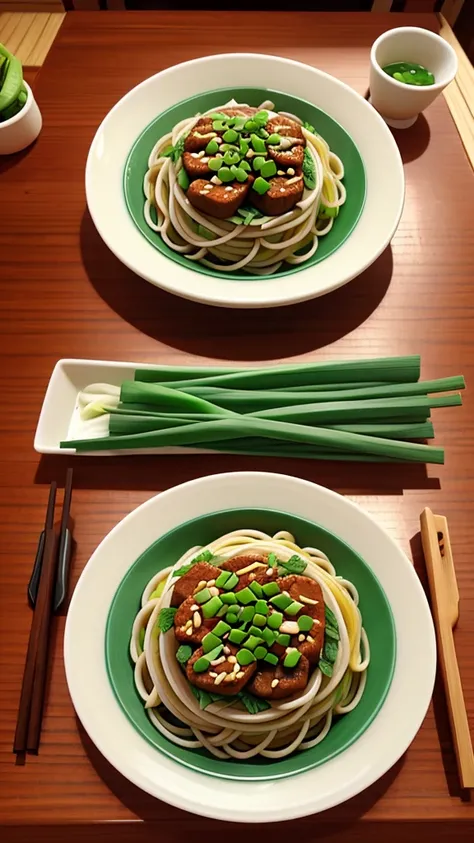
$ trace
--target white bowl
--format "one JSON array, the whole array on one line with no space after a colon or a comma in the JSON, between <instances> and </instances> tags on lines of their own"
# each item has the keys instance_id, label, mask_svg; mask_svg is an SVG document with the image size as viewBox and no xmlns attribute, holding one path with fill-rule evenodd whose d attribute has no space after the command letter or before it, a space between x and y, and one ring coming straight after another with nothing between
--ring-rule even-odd
<instances>
[{"instance_id":1,"label":"white bowl","mask_svg":"<svg viewBox=\"0 0 474 843\"><path fill-rule=\"evenodd\" d=\"M42 127L42 117L30 86L24 80L24 84L27 91L27 99L25 104L21 111L9 119L0 123L0 154L4 155L18 152L29 146L38 136Z\"/></svg>"},{"instance_id":2,"label":"white bowl","mask_svg":"<svg viewBox=\"0 0 474 843\"><path fill-rule=\"evenodd\" d=\"M432 694L436 663L436 650L433 623L425 595L411 562L382 528L354 503L320 486L288 476L259 472L226 473L192 481L157 495L133 511L108 534L88 562L75 589L67 617L64 646L66 677L75 709L87 733L107 760L125 777L152 796L194 813L226 821L257 823L292 819L328 809L358 794L382 776L405 752L423 721ZM108 678L104 646L107 617L114 594L131 565L158 538L186 521L217 510L260 507L292 513L321 525L352 546L374 571L391 605L397 635L397 658L392 683L382 708L366 731L345 751L315 769L291 777L268 782L220 779L192 771L157 751L135 730L116 698Z\"/></svg>"},{"instance_id":3,"label":"white bowl","mask_svg":"<svg viewBox=\"0 0 474 843\"><path fill-rule=\"evenodd\" d=\"M389 125L398 128L407 128L415 122L419 114L433 102L441 92L455 77L457 70L457 56L452 47L440 36L426 29L415 27L401 27L384 32L374 43L371 50L370 87L370 102L381 114ZM417 63L426 67L435 76L435 84L428 86L410 86L398 81L383 71L383 67L389 64L402 61Z\"/></svg>"},{"instance_id":4,"label":"white bowl","mask_svg":"<svg viewBox=\"0 0 474 843\"><path fill-rule=\"evenodd\" d=\"M100 235L118 258L133 271L151 283L182 297L218 306L245 308L280 306L311 299L342 286L371 265L389 244L399 222L404 200L404 173L399 151L385 123L363 98L342 82L317 69L284 58L254 54L226 54L198 59L174 66L144 81L117 103L101 124L91 145L86 168L86 191L89 210ZM124 167L129 152L137 137L158 114L181 100L220 87L235 87L282 88L287 93L309 101L337 120L350 135L358 148L366 168L367 194L364 209L353 232L339 249L319 264L287 277L283 276L267 280L254 279L242 281L204 275L174 262L158 252L137 229L126 207L122 186Z\"/></svg>"}]
</instances>

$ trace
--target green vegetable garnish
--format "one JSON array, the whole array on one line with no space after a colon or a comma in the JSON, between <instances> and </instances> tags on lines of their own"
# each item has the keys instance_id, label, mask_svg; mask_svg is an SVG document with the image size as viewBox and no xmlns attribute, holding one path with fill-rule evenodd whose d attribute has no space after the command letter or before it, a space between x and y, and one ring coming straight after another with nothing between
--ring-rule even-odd
<instances>
[{"instance_id":1,"label":"green vegetable garnish","mask_svg":"<svg viewBox=\"0 0 474 843\"><path fill-rule=\"evenodd\" d=\"M281 140L281 136L276 133L272 133L267 139L267 144L270 145L277 145L279 144Z\"/></svg>"},{"instance_id":2,"label":"green vegetable garnish","mask_svg":"<svg viewBox=\"0 0 474 843\"><path fill-rule=\"evenodd\" d=\"M174 618L177 611L176 608L167 607L161 609L159 613L158 620L158 625L161 632L163 635L167 632L173 627L174 623Z\"/></svg>"},{"instance_id":3,"label":"green vegetable garnish","mask_svg":"<svg viewBox=\"0 0 474 843\"><path fill-rule=\"evenodd\" d=\"M234 143L238 138L238 133L233 129L228 129L224 134L223 136L223 140L228 143Z\"/></svg>"},{"instance_id":4,"label":"green vegetable garnish","mask_svg":"<svg viewBox=\"0 0 474 843\"><path fill-rule=\"evenodd\" d=\"M239 146L241 155L245 156L249 149L249 142L241 138Z\"/></svg>"},{"instance_id":5,"label":"green vegetable garnish","mask_svg":"<svg viewBox=\"0 0 474 843\"><path fill-rule=\"evenodd\" d=\"M149 600L154 599L160 597L163 593L165 587L166 581L166 579L164 579L160 581L158 585L150 595Z\"/></svg>"},{"instance_id":6,"label":"green vegetable garnish","mask_svg":"<svg viewBox=\"0 0 474 843\"><path fill-rule=\"evenodd\" d=\"M272 160L265 162L260 169L261 176L265 178L269 178L273 176L277 173L277 168L276 163Z\"/></svg>"},{"instance_id":7,"label":"green vegetable garnish","mask_svg":"<svg viewBox=\"0 0 474 843\"><path fill-rule=\"evenodd\" d=\"M264 656L264 661L274 666L278 664L278 658L275 654L271 653L267 653L265 657Z\"/></svg>"},{"instance_id":8,"label":"green vegetable garnish","mask_svg":"<svg viewBox=\"0 0 474 843\"><path fill-rule=\"evenodd\" d=\"M250 583L249 587L254 594L255 594L257 598L261 598L263 595L263 590L261 584L256 581L254 581ZM266 605L265 601L263 601L259 600L259 602L264 604L265 605ZM260 611L257 608L256 606L256 611Z\"/></svg>"},{"instance_id":9,"label":"green vegetable garnish","mask_svg":"<svg viewBox=\"0 0 474 843\"><path fill-rule=\"evenodd\" d=\"M221 618L225 616L227 614L228 610L228 606L224 604L225 605L222 605L218 612L217 611L216 617Z\"/></svg>"},{"instance_id":10,"label":"green vegetable garnish","mask_svg":"<svg viewBox=\"0 0 474 843\"><path fill-rule=\"evenodd\" d=\"M255 181L253 185L253 189L260 195L264 195L271 187L270 183L263 178L259 176Z\"/></svg>"},{"instance_id":11,"label":"green vegetable garnish","mask_svg":"<svg viewBox=\"0 0 474 843\"><path fill-rule=\"evenodd\" d=\"M303 608L303 603L302 603L298 601L292 601L292 603L284 610L286 614L292 617L297 615L299 611Z\"/></svg>"},{"instance_id":12,"label":"green vegetable garnish","mask_svg":"<svg viewBox=\"0 0 474 843\"><path fill-rule=\"evenodd\" d=\"M221 119L218 119L213 121L212 127L214 131L218 132L226 130L228 125L227 120L229 118L225 118Z\"/></svg>"},{"instance_id":13,"label":"green vegetable garnish","mask_svg":"<svg viewBox=\"0 0 474 843\"><path fill-rule=\"evenodd\" d=\"M263 590L264 594L268 599L280 593L280 589L276 582L270 582L263 585Z\"/></svg>"},{"instance_id":14,"label":"green vegetable garnish","mask_svg":"<svg viewBox=\"0 0 474 843\"><path fill-rule=\"evenodd\" d=\"M267 648L261 645L260 645L255 648L254 653L255 656L257 660L259 660L264 659L267 653Z\"/></svg>"},{"instance_id":15,"label":"green vegetable garnish","mask_svg":"<svg viewBox=\"0 0 474 843\"><path fill-rule=\"evenodd\" d=\"M263 642L263 639L259 636L250 635L245 642L245 648L249 650L255 650L256 647Z\"/></svg>"},{"instance_id":16,"label":"green vegetable garnish","mask_svg":"<svg viewBox=\"0 0 474 843\"><path fill-rule=\"evenodd\" d=\"M265 158L261 156L257 156L253 158L252 162L252 166L255 171L260 171L260 169L264 166L265 162Z\"/></svg>"},{"instance_id":17,"label":"green vegetable garnish","mask_svg":"<svg viewBox=\"0 0 474 843\"><path fill-rule=\"evenodd\" d=\"M233 613L233 611L229 610L226 615L226 622L231 625L235 625L238 621L238 615Z\"/></svg>"},{"instance_id":18,"label":"green vegetable garnish","mask_svg":"<svg viewBox=\"0 0 474 843\"><path fill-rule=\"evenodd\" d=\"M238 584L239 580L238 576L233 572L232 572L230 577L227 581L224 587L224 590L229 591L230 591L235 588Z\"/></svg>"},{"instance_id":19,"label":"green vegetable garnish","mask_svg":"<svg viewBox=\"0 0 474 843\"><path fill-rule=\"evenodd\" d=\"M232 165L231 170L238 182L241 183L245 182L247 179L247 173L239 166Z\"/></svg>"},{"instance_id":20,"label":"green vegetable garnish","mask_svg":"<svg viewBox=\"0 0 474 843\"><path fill-rule=\"evenodd\" d=\"M271 629L279 629L284 620L282 612L274 612L267 618L267 626ZM285 600L289 599L285 597Z\"/></svg>"},{"instance_id":21,"label":"green vegetable garnish","mask_svg":"<svg viewBox=\"0 0 474 843\"><path fill-rule=\"evenodd\" d=\"M228 605L233 605L237 603L237 599L236 595L232 592L227 592L229 593L224 593L219 596L222 602ZM219 587L223 587L219 583L220 576L216 581L216 585Z\"/></svg>"},{"instance_id":22,"label":"green vegetable garnish","mask_svg":"<svg viewBox=\"0 0 474 843\"><path fill-rule=\"evenodd\" d=\"M145 635L145 628L142 627L139 631L138 640L139 645L142 651L143 651L144 647Z\"/></svg>"},{"instance_id":23,"label":"green vegetable garnish","mask_svg":"<svg viewBox=\"0 0 474 843\"><path fill-rule=\"evenodd\" d=\"M280 562L279 564L284 568L287 573L294 574L301 574L305 571L307 566L307 562L306 562L298 556L294 555L286 562Z\"/></svg>"},{"instance_id":24,"label":"green vegetable garnish","mask_svg":"<svg viewBox=\"0 0 474 843\"><path fill-rule=\"evenodd\" d=\"M177 178L178 183L181 188L186 191L189 187L190 183L190 180L186 171L183 166L179 172Z\"/></svg>"},{"instance_id":25,"label":"green vegetable garnish","mask_svg":"<svg viewBox=\"0 0 474 843\"><path fill-rule=\"evenodd\" d=\"M241 611L240 616L240 620L243 622L248 622L252 620L254 616L255 612L255 610L254 606L248 605L250 606L247 606Z\"/></svg>"},{"instance_id":26,"label":"green vegetable garnish","mask_svg":"<svg viewBox=\"0 0 474 843\"><path fill-rule=\"evenodd\" d=\"M243 666L246 666L257 660L256 659L254 653L250 650L245 648L238 651L236 657L238 663Z\"/></svg>"},{"instance_id":27,"label":"green vegetable garnish","mask_svg":"<svg viewBox=\"0 0 474 843\"><path fill-rule=\"evenodd\" d=\"M258 627L262 627L266 626L266 619L265 615L256 613L254 616L253 621L254 625Z\"/></svg>"},{"instance_id":28,"label":"green vegetable garnish","mask_svg":"<svg viewBox=\"0 0 474 843\"><path fill-rule=\"evenodd\" d=\"M251 171L251 167L249 163L249 162L244 159L240 161L239 167L244 170L244 171L249 172Z\"/></svg>"},{"instance_id":29,"label":"green vegetable garnish","mask_svg":"<svg viewBox=\"0 0 474 843\"><path fill-rule=\"evenodd\" d=\"M218 596L214 596L207 602L203 606L202 610L203 616L207 619L214 617L218 612L222 606L222 602Z\"/></svg>"},{"instance_id":30,"label":"green vegetable garnish","mask_svg":"<svg viewBox=\"0 0 474 843\"><path fill-rule=\"evenodd\" d=\"M280 633L277 637L276 642L280 645L284 647L285 647L289 646L290 642L290 635L285 633Z\"/></svg>"},{"instance_id":31,"label":"green vegetable garnish","mask_svg":"<svg viewBox=\"0 0 474 843\"><path fill-rule=\"evenodd\" d=\"M255 605L256 614L257 613L258 613L265 616L269 614L269 608L267 603L265 600L259 599Z\"/></svg>"},{"instance_id":32,"label":"green vegetable garnish","mask_svg":"<svg viewBox=\"0 0 474 843\"><path fill-rule=\"evenodd\" d=\"M271 646L275 641L277 637L277 633L271 629L270 630L268 626L260 630L260 634L263 638L267 646Z\"/></svg>"},{"instance_id":33,"label":"green vegetable garnish","mask_svg":"<svg viewBox=\"0 0 474 843\"><path fill-rule=\"evenodd\" d=\"M224 166L220 168L219 173L219 179L223 182L225 183L230 182L234 180L234 176L230 168Z\"/></svg>"},{"instance_id":34,"label":"green vegetable garnish","mask_svg":"<svg viewBox=\"0 0 474 843\"><path fill-rule=\"evenodd\" d=\"M264 699L256 697L244 690L238 694L238 698L242 703L249 713L254 714L266 710L270 708L270 703Z\"/></svg>"},{"instance_id":35,"label":"green vegetable garnish","mask_svg":"<svg viewBox=\"0 0 474 843\"><path fill-rule=\"evenodd\" d=\"M192 648L188 645L182 644L177 650L175 655L178 662L183 665L187 663L192 654Z\"/></svg>"},{"instance_id":36,"label":"green vegetable garnish","mask_svg":"<svg viewBox=\"0 0 474 843\"><path fill-rule=\"evenodd\" d=\"M329 663L323 659L320 659L318 665L322 673L329 677L331 677L333 673L333 665Z\"/></svg>"},{"instance_id":37,"label":"green vegetable garnish","mask_svg":"<svg viewBox=\"0 0 474 843\"><path fill-rule=\"evenodd\" d=\"M254 593L250 590L251 589L247 587L237 592L236 596L239 603L246 605L250 603L256 602L257 599Z\"/></svg>"},{"instance_id":38,"label":"green vegetable garnish","mask_svg":"<svg viewBox=\"0 0 474 843\"><path fill-rule=\"evenodd\" d=\"M162 153L163 157L170 157L175 165L179 159L183 155L185 142L187 135L183 135L178 140L175 146L170 147Z\"/></svg>"},{"instance_id":39,"label":"green vegetable garnish","mask_svg":"<svg viewBox=\"0 0 474 843\"><path fill-rule=\"evenodd\" d=\"M281 593L270 599L270 603L274 606L283 611L293 602L292 598L285 595Z\"/></svg>"},{"instance_id":40,"label":"green vegetable garnish","mask_svg":"<svg viewBox=\"0 0 474 843\"><path fill-rule=\"evenodd\" d=\"M193 670L197 673L204 672L209 669L210 661L207 656L202 656L195 662L193 666Z\"/></svg>"},{"instance_id":41,"label":"green vegetable garnish","mask_svg":"<svg viewBox=\"0 0 474 843\"><path fill-rule=\"evenodd\" d=\"M227 571L222 571L216 580L216 583L215 583L218 588L223 588L226 583L229 579L231 575L231 572Z\"/></svg>"},{"instance_id":42,"label":"green vegetable garnish","mask_svg":"<svg viewBox=\"0 0 474 843\"><path fill-rule=\"evenodd\" d=\"M196 603L201 604L205 603L211 599L211 594L209 588L205 588L195 594L193 598Z\"/></svg>"},{"instance_id":43,"label":"green vegetable garnish","mask_svg":"<svg viewBox=\"0 0 474 843\"><path fill-rule=\"evenodd\" d=\"M216 141L215 139L212 139L207 145L205 150L207 155L212 155L216 154L219 150L219 145Z\"/></svg>"},{"instance_id":44,"label":"green vegetable garnish","mask_svg":"<svg viewBox=\"0 0 474 843\"><path fill-rule=\"evenodd\" d=\"M251 119L252 120L248 120L245 124L245 130L251 133L251 132L255 132L259 127L258 123L255 120Z\"/></svg>"},{"instance_id":45,"label":"green vegetable garnish","mask_svg":"<svg viewBox=\"0 0 474 843\"><path fill-rule=\"evenodd\" d=\"M235 164L237 164L240 160L240 156L238 152L233 152L229 151L224 153L224 163L229 166Z\"/></svg>"},{"instance_id":46,"label":"green vegetable garnish","mask_svg":"<svg viewBox=\"0 0 474 843\"><path fill-rule=\"evenodd\" d=\"M251 143L254 151L260 153L265 153L266 151L265 141L257 136L256 134L251 134Z\"/></svg>"},{"instance_id":47,"label":"green vegetable garnish","mask_svg":"<svg viewBox=\"0 0 474 843\"><path fill-rule=\"evenodd\" d=\"M212 171L216 172L223 166L224 162L223 158L213 158L208 161L208 166Z\"/></svg>"},{"instance_id":48,"label":"green vegetable garnish","mask_svg":"<svg viewBox=\"0 0 474 843\"><path fill-rule=\"evenodd\" d=\"M212 632L210 632L206 635L205 635L202 641L202 646L204 653L208 653L221 644L220 639Z\"/></svg>"},{"instance_id":49,"label":"green vegetable garnish","mask_svg":"<svg viewBox=\"0 0 474 843\"><path fill-rule=\"evenodd\" d=\"M300 632L309 632L312 628L314 621L310 616L306 615L301 615L297 621Z\"/></svg>"},{"instance_id":50,"label":"green vegetable garnish","mask_svg":"<svg viewBox=\"0 0 474 843\"><path fill-rule=\"evenodd\" d=\"M427 68L419 64L407 62L396 62L387 65L382 68L385 73L398 81L409 85L424 86L429 86L435 84L435 77Z\"/></svg>"},{"instance_id":51,"label":"green vegetable garnish","mask_svg":"<svg viewBox=\"0 0 474 843\"><path fill-rule=\"evenodd\" d=\"M233 629L229 634L229 642L234 644L239 645L244 641L247 636L244 631L240 630Z\"/></svg>"},{"instance_id":52,"label":"green vegetable garnish","mask_svg":"<svg viewBox=\"0 0 474 843\"><path fill-rule=\"evenodd\" d=\"M214 635L220 638L225 634L230 631L231 628L228 623L223 621L219 621L212 631Z\"/></svg>"},{"instance_id":53,"label":"green vegetable garnish","mask_svg":"<svg viewBox=\"0 0 474 843\"><path fill-rule=\"evenodd\" d=\"M303 126L305 129L313 134L317 133L316 132L315 127L310 124L311 123L305 122L304 122Z\"/></svg>"},{"instance_id":54,"label":"green vegetable garnish","mask_svg":"<svg viewBox=\"0 0 474 843\"><path fill-rule=\"evenodd\" d=\"M297 649L293 649L288 653L286 655L283 663L284 667L289 668L294 668L298 663L301 657L301 653Z\"/></svg>"},{"instance_id":55,"label":"green vegetable garnish","mask_svg":"<svg viewBox=\"0 0 474 843\"><path fill-rule=\"evenodd\" d=\"M304 183L307 189L312 190L316 188L316 167L312 156L307 146L304 151L304 156L302 168L303 174Z\"/></svg>"}]
</instances>

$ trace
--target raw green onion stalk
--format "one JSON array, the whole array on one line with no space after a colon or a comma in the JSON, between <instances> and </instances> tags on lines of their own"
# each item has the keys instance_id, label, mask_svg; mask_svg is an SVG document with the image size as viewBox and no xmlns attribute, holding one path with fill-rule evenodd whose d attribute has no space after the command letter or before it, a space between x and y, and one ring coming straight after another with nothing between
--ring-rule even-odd
<instances>
[{"instance_id":1,"label":"raw green onion stalk","mask_svg":"<svg viewBox=\"0 0 474 843\"><path fill-rule=\"evenodd\" d=\"M0 43L0 123L10 119L22 110L27 100L27 90L23 82L23 74L21 62L14 56Z\"/></svg>"},{"instance_id":2,"label":"raw green onion stalk","mask_svg":"<svg viewBox=\"0 0 474 843\"><path fill-rule=\"evenodd\" d=\"M73 429L84 437L62 442L61 447L74 448L78 451L129 450L181 447L239 454L350 461L443 463L444 449L426 444L434 435L431 412L440 407L457 406L462 403L460 395L452 391L465 388L464 378L458 376L426 381L419 380L420 358L415 356L350 362L298 364L274 367L233 369L160 367L135 371L135 381L124 381L121 385L93 384L85 388L78 397L79 425Z\"/></svg>"}]
</instances>

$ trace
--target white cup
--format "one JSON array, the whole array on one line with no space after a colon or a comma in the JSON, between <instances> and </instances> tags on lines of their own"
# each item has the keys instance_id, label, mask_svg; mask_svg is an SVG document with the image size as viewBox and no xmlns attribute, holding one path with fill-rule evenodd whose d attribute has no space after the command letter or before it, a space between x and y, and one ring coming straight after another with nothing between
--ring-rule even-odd
<instances>
[{"instance_id":1,"label":"white cup","mask_svg":"<svg viewBox=\"0 0 474 843\"><path fill-rule=\"evenodd\" d=\"M389 125L398 128L407 128L415 122L420 112L424 110L455 77L458 63L456 53L444 39L429 30L416 27L400 27L385 32L375 41L371 49L370 60L370 101ZM383 71L382 67L395 62L410 62L423 65L434 75L435 83L427 86L412 86L398 81Z\"/></svg>"},{"instance_id":2,"label":"white cup","mask_svg":"<svg viewBox=\"0 0 474 843\"><path fill-rule=\"evenodd\" d=\"M27 91L27 99L23 108L15 115L9 119L0 123L0 154L3 155L14 153L22 150L31 144L38 136L42 127L42 117L30 86L25 81L24 84Z\"/></svg>"}]
</instances>

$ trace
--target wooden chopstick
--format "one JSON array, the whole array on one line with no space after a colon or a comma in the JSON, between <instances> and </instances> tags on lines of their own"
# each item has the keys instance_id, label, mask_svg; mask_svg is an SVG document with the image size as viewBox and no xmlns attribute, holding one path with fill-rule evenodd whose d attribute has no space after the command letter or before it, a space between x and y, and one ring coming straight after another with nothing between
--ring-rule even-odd
<instances>
[{"instance_id":1,"label":"wooden chopstick","mask_svg":"<svg viewBox=\"0 0 474 843\"><path fill-rule=\"evenodd\" d=\"M66 480L59 541L59 551L56 555L56 536L49 569L47 554L47 538L45 542L45 550L35 612L42 612L42 622L40 627L29 722L27 741L26 747L28 752L37 753L40 740L45 688L48 664L49 634L51 617L54 611L54 599L56 576L59 571L58 565L63 562L65 541L66 542L72 490L72 469L68 469ZM44 599L44 604L41 599L43 581L46 581L43 587Z\"/></svg>"},{"instance_id":2,"label":"wooden chopstick","mask_svg":"<svg viewBox=\"0 0 474 843\"><path fill-rule=\"evenodd\" d=\"M51 483L44 529L45 533L45 539L42 572L38 593L38 599L32 622L24 671L13 749L14 753L24 753L26 749L30 717L33 687L36 673L36 663L40 640L40 635L46 622L49 630L49 622L47 609L54 583L57 540L54 525L54 513L57 485L55 481Z\"/></svg>"},{"instance_id":3,"label":"wooden chopstick","mask_svg":"<svg viewBox=\"0 0 474 843\"><path fill-rule=\"evenodd\" d=\"M421 514L421 535L429 582L433 614L436 628L440 664L448 705L449 715L460 779L463 788L474 788L474 756L453 636L453 628L457 623L459 615L459 596L450 543L447 520L444 516L434 515L427 507Z\"/></svg>"}]
</instances>

